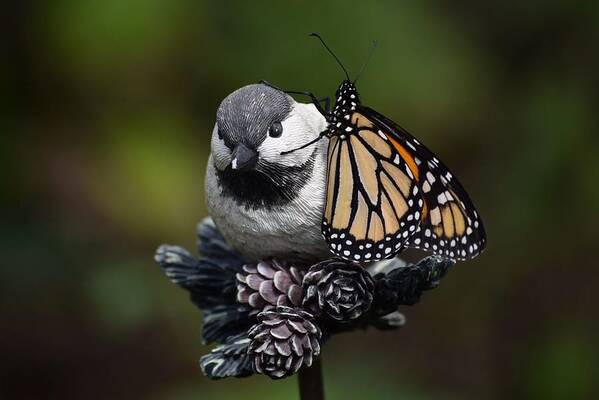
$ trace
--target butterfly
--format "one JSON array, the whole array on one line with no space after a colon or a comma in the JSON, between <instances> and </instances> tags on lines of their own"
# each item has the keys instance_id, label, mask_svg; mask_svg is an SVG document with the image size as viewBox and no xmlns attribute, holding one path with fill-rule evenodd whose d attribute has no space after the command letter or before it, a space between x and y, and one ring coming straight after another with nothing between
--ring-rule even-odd
<instances>
[{"instance_id":1,"label":"butterfly","mask_svg":"<svg viewBox=\"0 0 599 400\"><path fill-rule=\"evenodd\" d=\"M337 89L333 111L320 107L320 101L308 92L287 92L309 95L328 123L321 137L329 137L326 200L322 223L322 233L332 253L341 258L358 262L376 261L393 257L406 247L417 248L456 260L466 260L477 256L485 248L486 236L482 221L467 193L452 173L432 152L398 124L369 107L362 104L354 81L350 80L346 69L320 36L311 34L319 39L345 72L346 78Z\"/></svg>"}]
</instances>

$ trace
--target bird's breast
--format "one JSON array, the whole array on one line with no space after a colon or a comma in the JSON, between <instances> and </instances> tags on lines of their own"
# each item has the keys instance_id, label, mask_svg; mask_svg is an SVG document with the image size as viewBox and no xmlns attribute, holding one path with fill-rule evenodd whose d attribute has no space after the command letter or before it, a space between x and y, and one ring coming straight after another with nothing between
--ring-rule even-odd
<instances>
[{"instance_id":1,"label":"bird's breast","mask_svg":"<svg viewBox=\"0 0 599 400\"><path fill-rule=\"evenodd\" d=\"M330 254L321 233L321 222L325 198L326 176L326 159L322 156L315 156L309 176L291 199L278 203L255 201L246 193L231 194L231 190L240 190L223 185L220 174L215 169L210 158L206 178L206 197L208 209L215 223L229 244L241 254L252 261L272 257L276 257L301 264L309 265L329 257Z\"/></svg>"}]
</instances>

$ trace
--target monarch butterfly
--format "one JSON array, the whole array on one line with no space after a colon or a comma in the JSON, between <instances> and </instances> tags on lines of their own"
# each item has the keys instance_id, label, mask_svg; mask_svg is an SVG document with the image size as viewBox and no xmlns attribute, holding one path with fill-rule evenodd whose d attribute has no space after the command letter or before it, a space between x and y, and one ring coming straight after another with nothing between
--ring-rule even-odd
<instances>
[{"instance_id":1,"label":"monarch butterfly","mask_svg":"<svg viewBox=\"0 0 599 400\"><path fill-rule=\"evenodd\" d=\"M405 247L417 248L453 259L464 260L477 256L485 247L486 235L482 222L466 191L445 165L427 148L398 124L361 103L355 84L340 61L318 34L310 34L317 37L342 68L346 77L336 91L335 105L332 111L322 108L312 93L288 92L309 95L327 121L327 128L316 141L325 136L329 138L326 201L322 224L322 233L332 252L342 258L355 261L375 261L393 257ZM311 145L313 141L300 148Z\"/></svg>"}]
</instances>

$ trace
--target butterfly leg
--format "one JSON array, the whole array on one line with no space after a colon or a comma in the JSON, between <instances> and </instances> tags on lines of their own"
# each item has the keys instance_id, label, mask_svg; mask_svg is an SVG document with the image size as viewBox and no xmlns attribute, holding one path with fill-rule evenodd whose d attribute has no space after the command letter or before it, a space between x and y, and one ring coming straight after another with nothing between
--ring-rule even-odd
<instances>
[{"instance_id":1,"label":"butterfly leg","mask_svg":"<svg viewBox=\"0 0 599 400\"><path fill-rule=\"evenodd\" d=\"M311 99L312 102L319 112L325 116L327 116L329 112L328 110L328 106L330 102L330 100L328 101L327 102L328 98L324 98L320 100L312 93L311 92L295 91L285 91L285 93L290 94L302 95L307 96ZM322 107L321 102L325 101L325 108Z\"/></svg>"},{"instance_id":2,"label":"butterfly leg","mask_svg":"<svg viewBox=\"0 0 599 400\"><path fill-rule=\"evenodd\" d=\"M259 83L265 85L274 89L277 90L285 92L284 90L276 86L265 80L260 80Z\"/></svg>"},{"instance_id":3,"label":"butterfly leg","mask_svg":"<svg viewBox=\"0 0 599 400\"><path fill-rule=\"evenodd\" d=\"M328 97L320 100L311 92L305 91L294 91L284 90L276 86L275 86L264 80L262 80L258 83L266 85L274 89L281 91L288 94L292 94L308 96L319 112L325 116L329 114L330 100ZM322 107L321 102L325 101L325 108Z\"/></svg>"},{"instance_id":4,"label":"butterfly leg","mask_svg":"<svg viewBox=\"0 0 599 400\"><path fill-rule=\"evenodd\" d=\"M324 109L327 114L330 113L330 109L331 101L330 97L326 97L321 99L320 98L319 103L325 102L324 103Z\"/></svg>"}]
</instances>

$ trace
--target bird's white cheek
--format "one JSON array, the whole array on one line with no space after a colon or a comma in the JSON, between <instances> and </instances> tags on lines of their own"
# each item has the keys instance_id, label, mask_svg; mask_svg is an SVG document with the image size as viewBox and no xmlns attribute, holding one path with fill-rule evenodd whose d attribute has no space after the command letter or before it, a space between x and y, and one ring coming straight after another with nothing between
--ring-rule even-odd
<instances>
[{"instance_id":1,"label":"bird's white cheek","mask_svg":"<svg viewBox=\"0 0 599 400\"><path fill-rule=\"evenodd\" d=\"M231 162L231 151L216 134L212 136L211 147L211 151L216 168L220 170L224 170Z\"/></svg>"},{"instance_id":2,"label":"bird's white cheek","mask_svg":"<svg viewBox=\"0 0 599 400\"><path fill-rule=\"evenodd\" d=\"M287 166L299 165L306 161L310 156L313 150L309 149L304 149L288 154L281 154L289 149L293 149L293 147L289 147L283 136L279 138L267 138L258 148L260 160L271 163ZM302 145L295 146L296 149Z\"/></svg>"},{"instance_id":3,"label":"bird's white cheek","mask_svg":"<svg viewBox=\"0 0 599 400\"><path fill-rule=\"evenodd\" d=\"M259 148L260 158L265 161L290 166L301 164L308 160L314 150L314 145L288 154L280 154L282 153L297 149L308 143L319 135L320 132L311 124L301 115L295 112L288 118L282 122L283 130L281 137L275 138L268 136L266 138Z\"/></svg>"}]
</instances>

